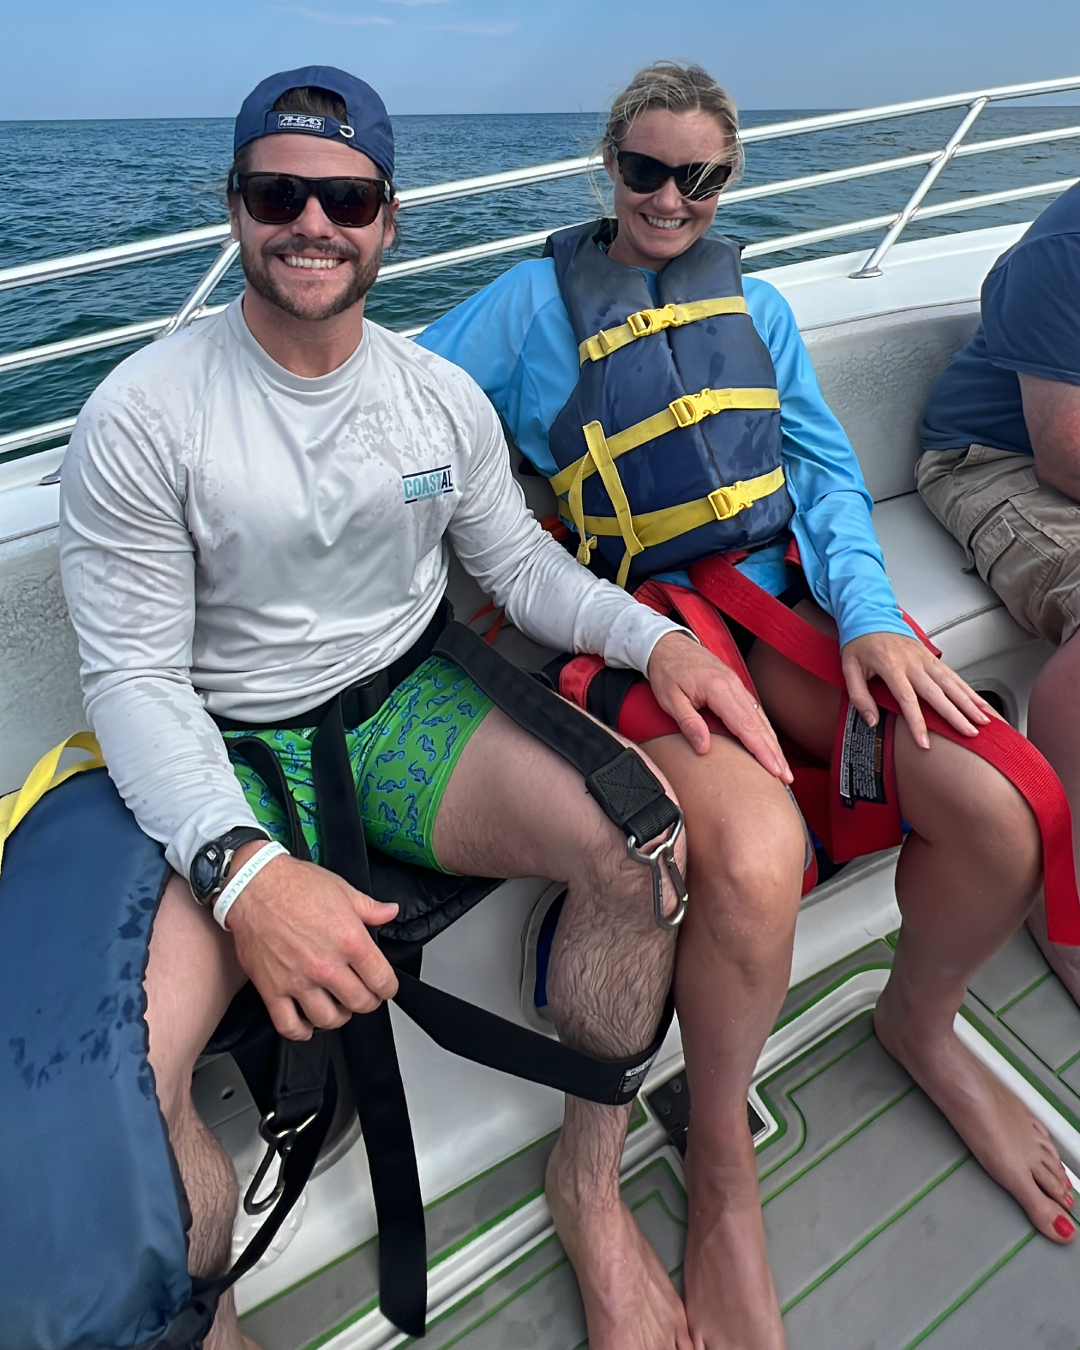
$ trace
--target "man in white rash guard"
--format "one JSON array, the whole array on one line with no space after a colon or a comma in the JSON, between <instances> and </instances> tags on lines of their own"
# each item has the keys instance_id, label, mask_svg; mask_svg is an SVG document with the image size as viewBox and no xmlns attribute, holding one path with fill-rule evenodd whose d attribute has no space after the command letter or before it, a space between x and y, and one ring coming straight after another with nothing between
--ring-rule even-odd
<instances>
[{"instance_id":1,"label":"man in white rash guard","mask_svg":"<svg viewBox=\"0 0 1080 1350\"><path fill-rule=\"evenodd\" d=\"M273 848L282 826L252 770L231 762L215 717L253 724L294 719L405 654L430 624L446 592L448 547L525 633L557 650L600 653L609 664L640 670L697 750L710 742L699 708L711 708L778 779L791 778L769 723L736 678L681 630L577 565L534 521L513 478L499 421L478 387L457 367L363 318L364 300L394 234L393 145L389 118L373 89L339 70L313 67L269 78L247 98L238 120L228 202L248 284L228 309L128 358L82 410L64 470L61 533L63 580L80 647L87 713L119 790L145 833L162 842L174 871L155 920L145 981L151 1067L192 1212L189 1269L207 1278L226 1268L238 1189L229 1160L196 1116L189 1093L193 1064L239 988L253 980L281 1034L298 1040L374 1008L396 992L396 977L367 931L395 914L319 865L315 818L301 813L315 865ZM562 1039L601 1058L635 1054L653 1038L671 976L674 935L653 922L650 871L627 858L626 843L565 761L509 721L449 660L433 655L397 686L377 715L350 732L349 745L367 838L402 858L461 875L544 876L569 884L548 976L549 1001ZM547 1171L547 1198L582 1287L592 1350L666 1350L690 1346L682 1303L619 1198L618 1169L629 1110L567 1098L563 1133ZM301 807L310 784L309 742L298 729L280 758ZM407 791L374 770L382 739L391 733L415 773ZM228 880L265 850L269 857L224 913L207 908ZM238 1350L243 1340L228 1296L205 1345ZM231 851L231 869L206 879L214 858Z\"/></svg>"}]
</instances>

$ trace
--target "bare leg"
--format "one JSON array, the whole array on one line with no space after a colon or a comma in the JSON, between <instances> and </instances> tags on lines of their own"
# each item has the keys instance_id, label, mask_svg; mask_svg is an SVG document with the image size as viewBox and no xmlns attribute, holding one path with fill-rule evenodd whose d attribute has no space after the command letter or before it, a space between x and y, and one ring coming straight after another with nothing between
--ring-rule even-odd
<instances>
[{"instance_id":1,"label":"bare leg","mask_svg":"<svg viewBox=\"0 0 1080 1350\"><path fill-rule=\"evenodd\" d=\"M641 1050L652 1041L671 976L675 937L659 929L653 919L649 870L626 858L625 840L601 812L574 769L495 710L468 742L448 785L434 829L434 851L442 865L462 873L501 876L543 875L567 884L568 892L553 944L548 981L549 1003L562 1040L596 1055L615 1059ZM685 1317L673 1285L620 1199L618 1174L630 1110L567 1098L563 1132L549 1163L546 1190L556 1228L578 1276L586 1311L591 1350L690 1350Z\"/></svg>"},{"instance_id":2,"label":"bare leg","mask_svg":"<svg viewBox=\"0 0 1080 1350\"><path fill-rule=\"evenodd\" d=\"M782 1350L785 1340L765 1247L754 1150L746 1114L747 1091L760 1053L788 988L804 857L804 836L798 814L786 791L733 739L716 736L708 756L697 756L681 736L668 736L644 746L669 777L684 806L687 821L690 904L678 941L675 988L693 1108L686 1159L689 1223L684 1271L684 1296L694 1350Z\"/></svg>"},{"instance_id":3,"label":"bare leg","mask_svg":"<svg viewBox=\"0 0 1080 1350\"><path fill-rule=\"evenodd\" d=\"M228 1269L237 1197L237 1180L230 1160L197 1116L190 1095L192 1070L198 1057L245 978L233 954L232 943L207 912L196 907L185 882L175 875L166 889L153 927L145 984L149 1033L149 1059L154 1072L158 1097L193 1216L189 1240L189 1272L208 1279ZM204 1350L240 1350L253 1344L240 1334L231 1290L222 1300Z\"/></svg>"},{"instance_id":4,"label":"bare leg","mask_svg":"<svg viewBox=\"0 0 1080 1350\"><path fill-rule=\"evenodd\" d=\"M1016 930L1031 907L1040 877L1041 853L1035 820L1017 790L983 759L933 734L929 751L919 749L900 720L895 745L900 808L912 828L901 851L895 886L903 920L891 976L877 1006L875 1025L880 1040L945 1114L985 1169L1019 1201L1036 1227L1055 1242L1071 1240L1072 1228L1064 1209L1069 1195L1066 1174L1044 1126L974 1058L955 1034L952 1024L971 976ZM758 686L771 717L809 751L824 757L830 748L839 695L770 651L759 657ZM805 615L824 628L831 623L815 606ZM1065 1221L1067 1232L1057 1232L1054 1221Z\"/></svg>"},{"instance_id":5,"label":"bare leg","mask_svg":"<svg viewBox=\"0 0 1080 1350\"><path fill-rule=\"evenodd\" d=\"M1028 715L1028 736L1049 761L1062 781L1072 808L1075 856L1080 859L1080 718L1077 714L1077 691L1080 687L1080 632L1077 632L1056 651L1042 671L1032 693ZM1029 916L1028 925L1052 967L1076 1001L1080 1004L1080 948L1051 944L1047 936L1043 906L1036 905Z\"/></svg>"}]
</instances>

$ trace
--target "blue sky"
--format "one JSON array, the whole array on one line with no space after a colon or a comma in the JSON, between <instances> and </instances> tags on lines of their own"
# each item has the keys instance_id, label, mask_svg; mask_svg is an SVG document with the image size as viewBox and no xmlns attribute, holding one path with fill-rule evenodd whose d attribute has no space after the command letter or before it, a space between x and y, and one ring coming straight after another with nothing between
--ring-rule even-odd
<instances>
[{"instance_id":1,"label":"blue sky","mask_svg":"<svg viewBox=\"0 0 1080 1350\"><path fill-rule=\"evenodd\" d=\"M0 3L0 118L231 116L249 87L273 70L313 63L342 64L377 86L394 113L598 110L636 67L660 56L692 57L708 67L746 108L848 107L926 96L982 86L1080 74L1080 0L877 0L759 0L738 6L725 0L541 0L183 0L55 0L45 5Z\"/></svg>"}]
</instances>

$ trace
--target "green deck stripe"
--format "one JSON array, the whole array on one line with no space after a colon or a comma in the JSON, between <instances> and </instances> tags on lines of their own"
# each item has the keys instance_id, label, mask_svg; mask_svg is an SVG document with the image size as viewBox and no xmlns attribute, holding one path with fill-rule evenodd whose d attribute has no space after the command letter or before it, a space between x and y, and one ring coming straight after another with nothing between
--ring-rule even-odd
<instances>
[{"instance_id":1,"label":"green deck stripe","mask_svg":"<svg viewBox=\"0 0 1080 1350\"><path fill-rule=\"evenodd\" d=\"M921 1344L974 1294L1023 1249L1037 1234L1034 1229L1023 1237L1008 1251L971 1284L967 1289L920 1333L902 1349L913 1350Z\"/></svg>"},{"instance_id":2,"label":"green deck stripe","mask_svg":"<svg viewBox=\"0 0 1080 1350\"><path fill-rule=\"evenodd\" d=\"M458 1344L467 1336L566 1263L568 1258L562 1255L524 1284L512 1292L509 1296L472 1322L450 1341L444 1343L443 1350L450 1350L451 1346ZM504 1269L471 1292L469 1299L473 1298L490 1288L532 1255L541 1247L555 1240L551 1236ZM436 1326L457 1311L462 1304L457 1304L428 1325L427 1332L428 1337ZM409 1338L403 1345L416 1345L417 1341Z\"/></svg>"},{"instance_id":3,"label":"green deck stripe","mask_svg":"<svg viewBox=\"0 0 1080 1350\"><path fill-rule=\"evenodd\" d=\"M787 1313L864 1249L878 1236L887 1229L950 1176L972 1159L970 1152L947 1168L901 1206L825 1271L785 1305L781 1310L783 1315Z\"/></svg>"},{"instance_id":4,"label":"green deck stripe","mask_svg":"<svg viewBox=\"0 0 1080 1350\"><path fill-rule=\"evenodd\" d=\"M912 1082L910 1085L821 1153L812 1161L785 1181L762 1201L763 1205L778 1197L789 1187L849 1142L876 1120L893 1108L917 1087ZM759 1182L763 1181L783 1164L779 1163L777 1167L759 1177ZM792 1103L793 1109L799 1109Z\"/></svg>"},{"instance_id":5,"label":"green deck stripe","mask_svg":"<svg viewBox=\"0 0 1080 1350\"><path fill-rule=\"evenodd\" d=\"M999 1018L1049 979L1057 979L1052 970L1048 968L1045 972L1030 985L996 1010L990 1009L992 1015ZM990 1007L984 1003L984 1006Z\"/></svg>"},{"instance_id":6,"label":"green deck stripe","mask_svg":"<svg viewBox=\"0 0 1080 1350\"><path fill-rule=\"evenodd\" d=\"M762 1148L774 1145L787 1134L788 1115L796 1116L802 1128L802 1138L799 1147L759 1174L759 1181L763 1181L797 1154L806 1140L806 1122L801 1110L791 1098L792 1094L838 1063L854 1050L873 1037L873 1029L851 1045L847 1046L831 1059L797 1082L783 1087L781 1099L771 1093L770 1088L782 1074L787 1074L802 1061L819 1051L822 1045L867 1013L859 1013L818 1041L814 1042L796 1057L782 1065L766 1080L758 1086L759 1094L780 1125L780 1129L762 1144ZM782 1109L783 1104L788 1108L786 1112Z\"/></svg>"}]
</instances>

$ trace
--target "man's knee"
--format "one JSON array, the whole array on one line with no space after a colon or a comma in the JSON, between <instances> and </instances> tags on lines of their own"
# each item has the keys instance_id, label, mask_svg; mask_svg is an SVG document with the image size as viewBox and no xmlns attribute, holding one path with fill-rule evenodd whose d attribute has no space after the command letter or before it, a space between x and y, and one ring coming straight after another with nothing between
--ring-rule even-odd
<instances>
[{"instance_id":1,"label":"man's knee","mask_svg":"<svg viewBox=\"0 0 1080 1350\"><path fill-rule=\"evenodd\" d=\"M148 1057L154 1076L159 1105L171 1131L190 1109L190 1082L195 1063L245 979L233 952L231 939L218 928L209 914L195 906L186 883L174 875L165 889L152 930L144 985L149 1043Z\"/></svg>"}]
</instances>

